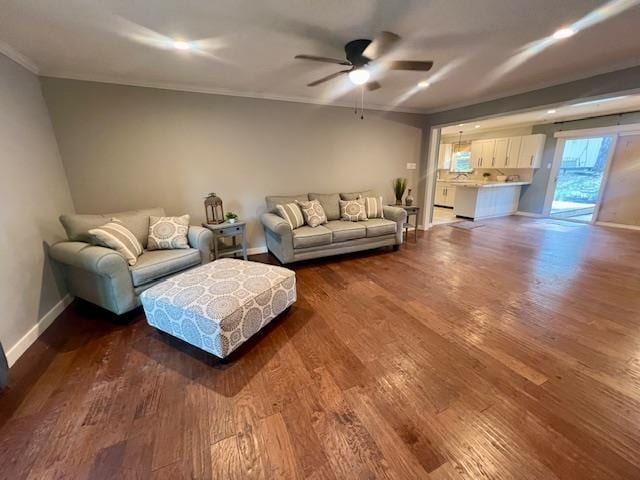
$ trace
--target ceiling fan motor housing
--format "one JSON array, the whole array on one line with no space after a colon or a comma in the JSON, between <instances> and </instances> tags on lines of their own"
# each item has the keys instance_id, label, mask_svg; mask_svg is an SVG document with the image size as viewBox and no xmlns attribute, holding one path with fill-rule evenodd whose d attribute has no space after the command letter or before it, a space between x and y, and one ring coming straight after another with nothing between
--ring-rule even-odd
<instances>
[{"instance_id":1,"label":"ceiling fan motor housing","mask_svg":"<svg viewBox=\"0 0 640 480\"><path fill-rule=\"evenodd\" d=\"M361 67L367 64L371 59L363 55L362 54L372 41L368 39L358 39L349 42L345 45L345 49L346 57L355 67Z\"/></svg>"}]
</instances>

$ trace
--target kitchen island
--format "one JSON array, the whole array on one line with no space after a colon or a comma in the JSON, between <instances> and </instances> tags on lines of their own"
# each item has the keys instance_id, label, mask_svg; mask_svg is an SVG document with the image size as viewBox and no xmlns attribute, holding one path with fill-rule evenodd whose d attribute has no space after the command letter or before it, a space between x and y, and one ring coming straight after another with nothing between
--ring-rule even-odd
<instances>
[{"instance_id":1,"label":"kitchen island","mask_svg":"<svg viewBox=\"0 0 640 480\"><path fill-rule=\"evenodd\" d=\"M522 186L530 184L529 182L450 182L456 186L454 209L454 214L459 217L463 217L476 220L480 219L511 215L518 210L519 199Z\"/></svg>"}]
</instances>

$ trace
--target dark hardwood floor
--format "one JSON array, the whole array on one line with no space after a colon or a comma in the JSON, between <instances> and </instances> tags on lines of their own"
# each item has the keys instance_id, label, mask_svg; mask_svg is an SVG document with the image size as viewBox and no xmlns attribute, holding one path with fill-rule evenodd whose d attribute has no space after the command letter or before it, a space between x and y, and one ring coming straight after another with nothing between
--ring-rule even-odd
<instances>
[{"instance_id":1,"label":"dark hardwood floor","mask_svg":"<svg viewBox=\"0 0 640 480\"><path fill-rule=\"evenodd\" d=\"M345 479L360 478L435 479L640 479L640 233L554 221L512 217L485 222L486 226L468 231L441 225L395 252L375 252L297 265L299 302L225 363L150 329L140 311L119 322L91 305L75 302L11 369L12 386L0 395L0 476L5 479L99 478L282 478Z\"/></svg>"}]
</instances>

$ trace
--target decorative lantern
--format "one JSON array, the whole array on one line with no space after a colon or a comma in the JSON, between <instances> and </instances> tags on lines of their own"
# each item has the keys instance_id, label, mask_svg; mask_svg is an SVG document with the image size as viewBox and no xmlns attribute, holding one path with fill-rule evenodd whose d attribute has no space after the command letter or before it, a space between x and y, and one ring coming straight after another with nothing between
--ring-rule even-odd
<instances>
[{"instance_id":1,"label":"decorative lantern","mask_svg":"<svg viewBox=\"0 0 640 480\"><path fill-rule=\"evenodd\" d=\"M224 218L223 203L221 198L214 193L210 193L205 199L204 203L205 205L206 220L207 224L219 224L224 222Z\"/></svg>"}]
</instances>

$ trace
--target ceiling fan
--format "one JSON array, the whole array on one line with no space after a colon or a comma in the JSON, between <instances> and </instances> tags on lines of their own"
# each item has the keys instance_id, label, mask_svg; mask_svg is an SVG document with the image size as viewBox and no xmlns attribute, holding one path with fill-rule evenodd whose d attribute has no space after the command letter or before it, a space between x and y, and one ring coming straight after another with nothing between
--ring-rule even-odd
<instances>
[{"instance_id":1,"label":"ceiling fan","mask_svg":"<svg viewBox=\"0 0 640 480\"><path fill-rule=\"evenodd\" d=\"M312 87L333 79L347 73L351 82L356 85L362 85L369 91L382 87L378 81L369 81L371 75L370 66L391 50L400 41L400 36L391 32L383 31L372 40L366 39L359 39L348 42L345 47L346 60L337 59L319 56L301 54L294 57L296 59L309 60L346 66L350 67L317 80L306 85ZM384 63L385 67L392 70L429 71L433 65L433 61L420 61L397 60Z\"/></svg>"}]
</instances>

